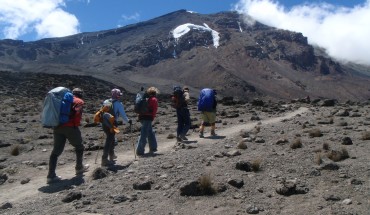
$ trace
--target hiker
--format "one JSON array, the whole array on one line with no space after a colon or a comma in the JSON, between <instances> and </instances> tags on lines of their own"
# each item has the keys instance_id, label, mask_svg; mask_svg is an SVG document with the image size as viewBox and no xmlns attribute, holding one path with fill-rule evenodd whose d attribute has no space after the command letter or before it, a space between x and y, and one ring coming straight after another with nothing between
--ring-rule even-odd
<instances>
[{"instance_id":1,"label":"hiker","mask_svg":"<svg viewBox=\"0 0 370 215\"><path fill-rule=\"evenodd\" d=\"M115 134L119 132L117 128L118 123L117 122L118 118L121 116L124 121L132 126L132 120L128 118L125 112L123 104L120 100L122 93L119 89L115 88L111 90L111 99L104 101L107 102L111 102L112 109L111 114L104 114L103 119L102 128L106 135L106 139L103 151L101 166L108 166L114 163L114 161L117 157L114 152L115 144ZM109 155L109 160L107 159Z\"/></svg>"},{"instance_id":2,"label":"hiker","mask_svg":"<svg viewBox=\"0 0 370 215\"><path fill-rule=\"evenodd\" d=\"M73 96L73 100L71 114L69 118L69 121L54 128L53 130L54 142L54 146L50 156L49 165L49 169L47 177L47 182L48 184L56 182L61 180L61 177L56 175L56 169L58 157L62 154L65 146L66 140L75 148L76 158L76 165L75 167L76 175L80 175L87 171L89 167L88 165L83 166L83 156L84 148L81 133L79 129L80 124L82 116L84 101L82 100L83 92L80 88L76 88L72 90Z\"/></svg>"},{"instance_id":3,"label":"hiker","mask_svg":"<svg viewBox=\"0 0 370 215\"><path fill-rule=\"evenodd\" d=\"M188 103L190 99L188 86L183 88L179 87L180 86L175 86L173 90L173 95L171 96L172 106L176 109L177 119L177 141L182 142L180 141L188 140L186 137L187 132L188 132L191 125L190 114L188 107Z\"/></svg>"},{"instance_id":4,"label":"hiker","mask_svg":"<svg viewBox=\"0 0 370 215\"><path fill-rule=\"evenodd\" d=\"M199 135L202 139L204 136L204 131L205 125L210 124L211 128L211 134L212 136L216 136L215 130L216 114L216 110L217 102L216 98L217 92L214 90L209 88L205 88L203 89L202 89L199 96L198 105L198 110L201 111L201 115L202 121L200 127Z\"/></svg>"},{"instance_id":5,"label":"hiker","mask_svg":"<svg viewBox=\"0 0 370 215\"><path fill-rule=\"evenodd\" d=\"M153 87L150 87L145 91L149 98L147 99L148 109L146 113L141 113L137 116L141 124L141 129L140 136L137 143L136 149L136 153L139 157L140 156L144 155L145 147L148 140L149 146L149 153L153 153L157 151L157 143L156 139L155 134L152 127L152 123L156 116L157 111L158 107L158 101L156 97L156 95L160 93L159 92L157 88Z\"/></svg>"}]
</instances>

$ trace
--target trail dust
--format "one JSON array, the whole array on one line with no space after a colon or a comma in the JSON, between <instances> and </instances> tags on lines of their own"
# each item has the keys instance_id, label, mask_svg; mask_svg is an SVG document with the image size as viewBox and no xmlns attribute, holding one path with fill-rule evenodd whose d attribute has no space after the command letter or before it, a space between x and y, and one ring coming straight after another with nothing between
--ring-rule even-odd
<instances>
[{"instance_id":1,"label":"trail dust","mask_svg":"<svg viewBox=\"0 0 370 215\"><path fill-rule=\"evenodd\" d=\"M47 170L41 171L34 171L29 174L24 176L24 178L29 178L30 182L20 186L19 183L6 183L1 186L0 198L0 202L13 202L22 201L22 199L31 198L38 198L53 193L53 195L59 195L54 191L59 187L54 187L52 192L47 192L48 186L46 183L46 178ZM92 179L90 176L92 171L100 166L101 157L100 156L102 152L95 152L100 154L95 164L96 153L84 160L84 164L89 164L90 168L83 178L79 177L76 177L74 167L75 163L73 162L57 167L57 175L61 176L63 180L74 180L74 184L80 184ZM300 107L300 108L283 116L266 119L258 122L253 122L232 126L228 128L216 130L218 135L226 136L231 136L237 134L241 129L248 130L253 129L256 125L273 124L285 119L288 119L308 111L308 108L304 107ZM138 164L141 159L148 159L146 158L135 158L133 148L131 147L132 150L120 152L116 151L118 158L116 162L118 164L128 166L132 164ZM171 150L175 143L174 140L169 141L166 137L166 135L157 135L158 148L160 153L163 154ZM218 139L216 138L199 138L196 133L188 136L189 140L202 144L206 144ZM65 184L64 187L58 188L61 190L66 190ZM135 141L137 140L130 139L130 141Z\"/></svg>"}]
</instances>

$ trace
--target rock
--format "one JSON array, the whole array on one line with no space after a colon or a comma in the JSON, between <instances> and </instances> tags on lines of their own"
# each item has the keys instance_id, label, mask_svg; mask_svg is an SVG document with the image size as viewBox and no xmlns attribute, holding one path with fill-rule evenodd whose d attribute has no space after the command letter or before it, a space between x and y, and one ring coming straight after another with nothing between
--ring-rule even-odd
<instances>
[{"instance_id":1,"label":"rock","mask_svg":"<svg viewBox=\"0 0 370 215\"><path fill-rule=\"evenodd\" d=\"M236 163L236 169L248 172L252 171L251 164L247 161L240 161Z\"/></svg>"},{"instance_id":2,"label":"rock","mask_svg":"<svg viewBox=\"0 0 370 215\"><path fill-rule=\"evenodd\" d=\"M201 194L201 192L199 188L199 182L197 181L191 181L189 182L185 182L180 188L180 195L183 196L200 196Z\"/></svg>"},{"instance_id":3,"label":"rock","mask_svg":"<svg viewBox=\"0 0 370 215\"><path fill-rule=\"evenodd\" d=\"M133 184L133 189L138 190L151 190L151 186L152 182L150 181L146 181L144 182L137 182Z\"/></svg>"},{"instance_id":4,"label":"rock","mask_svg":"<svg viewBox=\"0 0 370 215\"><path fill-rule=\"evenodd\" d=\"M231 150L233 151L228 151L225 155L225 156L232 157L241 155L241 152L238 150Z\"/></svg>"},{"instance_id":5,"label":"rock","mask_svg":"<svg viewBox=\"0 0 370 215\"><path fill-rule=\"evenodd\" d=\"M342 201L342 204L348 205L352 204L352 200L350 199L346 199Z\"/></svg>"},{"instance_id":6,"label":"rock","mask_svg":"<svg viewBox=\"0 0 370 215\"><path fill-rule=\"evenodd\" d=\"M244 183L245 182L241 179L229 179L227 183L234 187L239 188L243 187Z\"/></svg>"},{"instance_id":7,"label":"rock","mask_svg":"<svg viewBox=\"0 0 370 215\"><path fill-rule=\"evenodd\" d=\"M99 167L95 169L92 174L92 179L94 180L101 179L107 177L109 173L108 172L107 170L100 167Z\"/></svg>"},{"instance_id":8,"label":"rock","mask_svg":"<svg viewBox=\"0 0 370 215\"><path fill-rule=\"evenodd\" d=\"M349 114L348 110L340 110L334 115L337 116L343 116L341 117L349 116Z\"/></svg>"},{"instance_id":9,"label":"rock","mask_svg":"<svg viewBox=\"0 0 370 215\"><path fill-rule=\"evenodd\" d=\"M325 195L323 198L327 201L339 201L340 199L340 197L335 196L332 194L327 194L329 195Z\"/></svg>"},{"instance_id":10,"label":"rock","mask_svg":"<svg viewBox=\"0 0 370 215\"><path fill-rule=\"evenodd\" d=\"M0 173L0 185L1 185L7 181L8 180L8 176L4 173Z\"/></svg>"},{"instance_id":11,"label":"rock","mask_svg":"<svg viewBox=\"0 0 370 215\"><path fill-rule=\"evenodd\" d=\"M328 162L330 163L325 162L324 163L320 165L319 169L324 170L338 170L340 168L339 165L333 162Z\"/></svg>"},{"instance_id":12,"label":"rock","mask_svg":"<svg viewBox=\"0 0 370 215\"><path fill-rule=\"evenodd\" d=\"M342 145L352 145L353 143L350 137L344 137L342 140Z\"/></svg>"},{"instance_id":13,"label":"rock","mask_svg":"<svg viewBox=\"0 0 370 215\"><path fill-rule=\"evenodd\" d=\"M253 205L253 206L248 207L246 211L248 214L258 214L260 210L259 208Z\"/></svg>"},{"instance_id":14,"label":"rock","mask_svg":"<svg viewBox=\"0 0 370 215\"><path fill-rule=\"evenodd\" d=\"M290 181L285 181L281 182L277 188L276 187L276 192L281 195L288 196L298 194L305 194L309 191L308 188L307 188L303 186L297 186L297 182L292 180L288 180Z\"/></svg>"},{"instance_id":15,"label":"rock","mask_svg":"<svg viewBox=\"0 0 370 215\"><path fill-rule=\"evenodd\" d=\"M259 137L258 136L255 140L256 143L265 143L265 140L263 138Z\"/></svg>"},{"instance_id":16,"label":"rock","mask_svg":"<svg viewBox=\"0 0 370 215\"><path fill-rule=\"evenodd\" d=\"M13 206L10 202L6 202L0 205L0 209L8 209L13 207Z\"/></svg>"},{"instance_id":17,"label":"rock","mask_svg":"<svg viewBox=\"0 0 370 215\"><path fill-rule=\"evenodd\" d=\"M24 184L25 184L29 183L31 179L29 178L25 178L27 179L22 179L20 183L23 185Z\"/></svg>"},{"instance_id":18,"label":"rock","mask_svg":"<svg viewBox=\"0 0 370 215\"><path fill-rule=\"evenodd\" d=\"M67 196L62 199L62 202L67 203L71 202L75 200L78 200L82 198L82 193L78 191L75 191L68 193Z\"/></svg>"},{"instance_id":19,"label":"rock","mask_svg":"<svg viewBox=\"0 0 370 215\"><path fill-rule=\"evenodd\" d=\"M113 204L115 204L127 201L128 200L130 199L126 196L124 195L118 195L113 197L112 197L114 201L113 200Z\"/></svg>"}]
</instances>

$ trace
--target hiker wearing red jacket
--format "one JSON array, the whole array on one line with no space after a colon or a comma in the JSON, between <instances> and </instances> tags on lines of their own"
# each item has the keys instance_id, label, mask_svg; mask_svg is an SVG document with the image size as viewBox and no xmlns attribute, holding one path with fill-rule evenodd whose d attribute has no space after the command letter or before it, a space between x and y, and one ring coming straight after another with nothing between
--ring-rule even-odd
<instances>
[{"instance_id":1,"label":"hiker wearing red jacket","mask_svg":"<svg viewBox=\"0 0 370 215\"><path fill-rule=\"evenodd\" d=\"M148 140L150 153L156 152L157 150L157 143L155 135L155 132L153 131L152 124L153 120L155 119L158 108L158 101L156 96L159 92L157 88L153 87L149 87L146 92L149 96L148 101L148 111L145 113L139 114L138 118L141 123L141 131L140 136L138 140L136 150L136 154L140 156L144 155L145 147L145 146Z\"/></svg>"},{"instance_id":2,"label":"hiker wearing red jacket","mask_svg":"<svg viewBox=\"0 0 370 215\"><path fill-rule=\"evenodd\" d=\"M53 132L54 138L54 146L50 156L49 165L49 169L47 177L47 182L48 184L56 182L61 180L61 177L56 175L55 171L56 169L58 157L61 155L64 149L67 138L69 142L75 149L76 155L76 164L75 168L76 172L76 175L80 175L88 170L88 166L83 166L83 154L84 148L81 133L79 129L80 124L82 117L84 102L82 98L83 91L78 88L74 88L72 94L73 92L73 101L71 113L70 117L68 122L54 128Z\"/></svg>"}]
</instances>

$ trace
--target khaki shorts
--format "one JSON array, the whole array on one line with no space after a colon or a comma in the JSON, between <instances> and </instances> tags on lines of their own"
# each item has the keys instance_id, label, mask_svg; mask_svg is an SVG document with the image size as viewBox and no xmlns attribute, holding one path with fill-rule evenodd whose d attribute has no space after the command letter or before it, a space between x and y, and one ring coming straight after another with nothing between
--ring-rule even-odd
<instances>
[{"instance_id":1,"label":"khaki shorts","mask_svg":"<svg viewBox=\"0 0 370 215\"><path fill-rule=\"evenodd\" d=\"M216 112L209 112L204 111L201 113L201 117L203 121L203 122L212 124L216 122Z\"/></svg>"}]
</instances>

